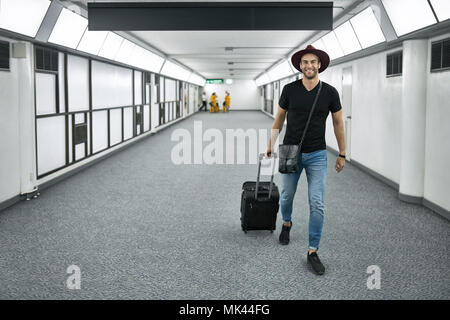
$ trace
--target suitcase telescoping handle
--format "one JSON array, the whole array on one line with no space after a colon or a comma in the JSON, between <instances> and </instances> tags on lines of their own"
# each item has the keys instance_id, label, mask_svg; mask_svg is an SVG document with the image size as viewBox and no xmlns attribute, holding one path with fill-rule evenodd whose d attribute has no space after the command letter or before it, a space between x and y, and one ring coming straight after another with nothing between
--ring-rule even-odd
<instances>
[{"instance_id":1,"label":"suitcase telescoping handle","mask_svg":"<svg viewBox=\"0 0 450 320\"><path fill-rule=\"evenodd\" d=\"M256 183L255 192L255 200L259 199L258 198L258 193L260 177L261 165L261 160L265 157L265 153L261 153L258 157L258 171ZM271 177L269 191L269 195L268 197L270 200L271 196L273 183L275 164L275 160L274 163L272 167L272 172ZM274 152L272 152L270 158L274 158L274 161L277 156L278 155Z\"/></svg>"}]
</instances>

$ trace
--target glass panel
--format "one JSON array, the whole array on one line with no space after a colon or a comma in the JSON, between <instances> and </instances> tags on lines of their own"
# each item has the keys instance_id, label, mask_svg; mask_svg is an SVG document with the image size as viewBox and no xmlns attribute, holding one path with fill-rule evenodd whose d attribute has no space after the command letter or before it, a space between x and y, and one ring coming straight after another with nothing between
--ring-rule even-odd
<instances>
[{"instance_id":1,"label":"glass panel","mask_svg":"<svg viewBox=\"0 0 450 320\"><path fill-rule=\"evenodd\" d=\"M121 142L122 136L122 110L120 109L114 109L110 110L110 142L111 146Z\"/></svg>"},{"instance_id":2,"label":"glass panel","mask_svg":"<svg viewBox=\"0 0 450 320\"><path fill-rule=\"evenodd\" d=\"M345 54L347 55L362 49L355 34L351 25L349 21L348 21L343 24L334 30L335 33Z\"/></svg>"},{"instance_id":3,"label":"glass panel","mask_svg":"<svg viewBox=\"0 0 450 320\"><path fill-rule=\"evenodd\" d=\"M56 75L36 72L35 76L36 86L36 114L39 115L56 113Z\"/></svg>"},{"instance_id":4,"label":"glass panel","mask_svg":"<svg viewBox=\"0 0 450 320\"><path fill-rule=\"evenodd\" d=\"M362 47L366 48L371 46L385 41L385 37L371 7L369 7L358 14L350 20L351 25L352 25L355 32Z\"/></svg>"},{"instance_id":5,"label":"glass panel","mask_svg":"<svg viewBox=\"0 0 450 320\"><path fill-rule=\"evenodd\" d=\"M135 105L142 104L142 73L138 71L135 71L134 74L134 91Z\"/></svg>"},{"instance_id":6,"label":"glass panel","mask_svg":"<svg viewBox=\"0 0 450 320\"><path fill-rule=\"evenodd\" d=\"M37 139L38 173L40 175L61 167L66 164L65 143L65 116L57 116L55 117L41 118L36 120L37 126Z\"/></svg>"},{"instance_id":7,"label":"glass panel","mask_svg":"<svg viewBox=\"0 0 450 320\"><path fill-rule=\"evenodd\" d=\"M92 101L94 109L121 106L130 106L132 103L132 70L102 62L92 61Z\"/></svg>"},{"instance_id":8,"label":"glass panel","mask_svg":"<svg viewBox=\"0 0 450 320\"><path fill-rule=\"evenodd\" d=\"M35 37L38 30L50 5L50 1L46 0L0 0L0 28L8 30L28 36Z\"/></svg>"},{"instance_id":9,"label":"glass panel","mask_svg":"<svg viewBox=\"0 0 450 320\"><path fill-rule=\"evenodd\" d=\"M98 111L92 113L93 129L92 135L93 141L93 153L94 153L107 148L108 144L108 133L107 111Z\"/></svg>"},{"instance_id":10,"label":"glass panel","mask_svg":"<svg viewBox=\"0 0 450 320\"><path fill-rule=\"evenodd\" d=\"M75 49L77 46L83 34L87 27L88 23L87 19L64 8L63 8L57 21L47 42L49 42Z\"/></svg>"},{"instance_id":11,"label":"glass panel","mask_svg":"<svg viewBox=\"0 0 450 320\"><path fill-rule=\"evenodd\" d=\"M89 72L88 59L83 58L76 56L68 55L67 69L68 79L68 93L69 111L74 111L89 110Z\"/></svg>"},{"instance_id":12,"label":"glass panel","mask_svg":"<svg viewBox=\"0 0 450 320\"><path fill-rule=\"evenodd\" d=\"M128 139L132 137L133 137L133 108L131 107L127 108L124 108L124 140Z\"/></svg>"},{"instance_id":13,"label":"glass panel","mask_svg":"<svg viewBox=\"0 0 450 320\"><path fill-rule=\"evenodd\" d=\"M144 131L148 131L150 128L150 121L149 117L150 111L150 106L148 105L144 105L143 109L144 111L143 113L144 117L143 121L144 125Z\"/></svg>"},{"instance_id":14,"label":"glass panel","mask_svg":"<svg viewBox=\"0 0 450 320\"><path fill-rule=\"evenodd\" d=\"M437 22L427 1L428 0L381 0L384 6L395 30L398 37L413 31L423 28Z\"/></svg>"}]
</instances>

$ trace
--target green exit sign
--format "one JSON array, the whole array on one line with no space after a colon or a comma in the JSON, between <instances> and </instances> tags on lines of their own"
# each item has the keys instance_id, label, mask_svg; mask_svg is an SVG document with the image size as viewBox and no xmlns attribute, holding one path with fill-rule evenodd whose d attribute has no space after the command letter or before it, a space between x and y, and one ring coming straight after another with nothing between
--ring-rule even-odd
<instances>
[{"instance_id":1,"label":"green exit sign","mask_svg":"<svg viewBox=\"0 0 450 320\"><path fill-rule=\"evenodd\" d=\"M223 84L224 82L224 80L222 79L207 79L207 82L205 83L210 84Z\"/></svg>"}]
</instances>

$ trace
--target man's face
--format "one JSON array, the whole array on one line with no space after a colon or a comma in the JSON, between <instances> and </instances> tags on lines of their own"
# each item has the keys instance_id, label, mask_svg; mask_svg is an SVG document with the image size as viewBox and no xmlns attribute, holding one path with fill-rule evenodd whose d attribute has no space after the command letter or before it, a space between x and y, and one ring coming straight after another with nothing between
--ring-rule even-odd
<instances>
[{"instance_id":1,"label":"man's face","mask_svg":"<svg viewBox=\"0 0 450 320\"><path fill-rule=\"evenodd\" d=\"M321 66L319 58L315 55L309 53L302 56L300 64L300 68L302 72L307 79L312 79L316 77Z\"/></svg>"}]
</instances>

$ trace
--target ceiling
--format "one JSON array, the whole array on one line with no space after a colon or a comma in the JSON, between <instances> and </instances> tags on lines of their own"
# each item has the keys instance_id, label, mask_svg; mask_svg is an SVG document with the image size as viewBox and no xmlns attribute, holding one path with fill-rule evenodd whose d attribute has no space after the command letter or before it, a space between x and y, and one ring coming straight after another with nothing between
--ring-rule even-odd
<instances>
[{"instance_id":1,"label":"ceiling","mask_svg":"<svg viewBox=\"0 0 450 320\"><path fill-rule=\"evenodd\" d=\"M265 70L281 59L290 56L288 55L319 31L313 30L309 31L131 31L126 33L132 36L165 54L169 58L178 62L207 78L254 79ZM350 11L360 0L334 0L333 5L333 20L335 21ZM80 0L82 1L70 1L86 7L87 2L158 2L154 1L121 0L107 1ZM166 2L193 2L187 0L165 1ZM328 0L308 0L312 2L323 2ZM262 2L251 0L245 0L245 2ZM283 0L288 3L296 1ZM211 1L200 1L196 2L213 2ZM214 18L220 20L220 16Z\"/></svg>"}]
</instances>

